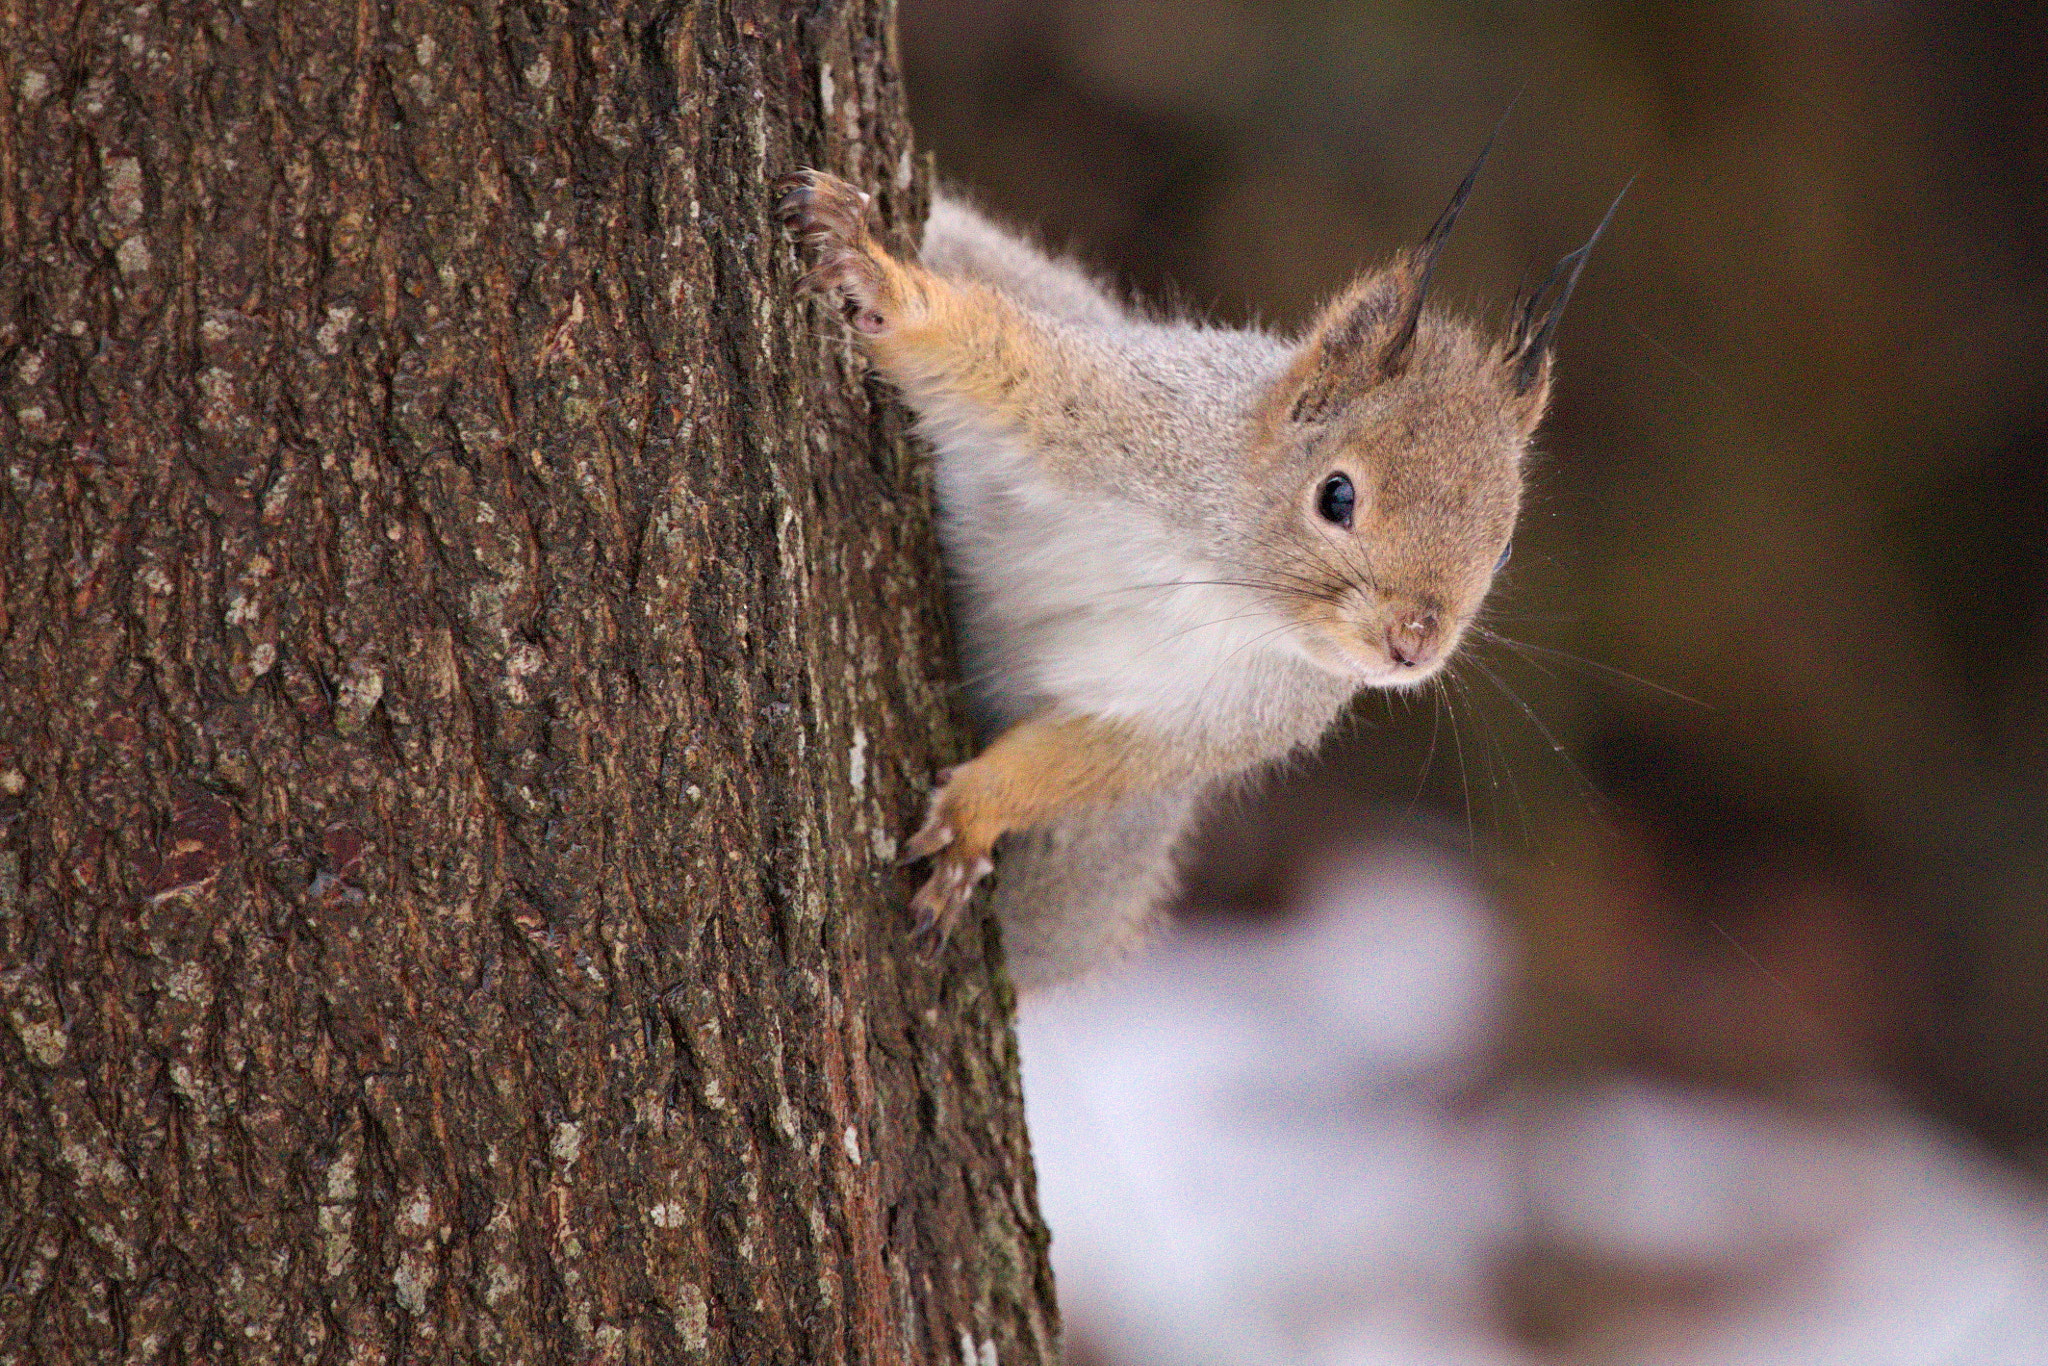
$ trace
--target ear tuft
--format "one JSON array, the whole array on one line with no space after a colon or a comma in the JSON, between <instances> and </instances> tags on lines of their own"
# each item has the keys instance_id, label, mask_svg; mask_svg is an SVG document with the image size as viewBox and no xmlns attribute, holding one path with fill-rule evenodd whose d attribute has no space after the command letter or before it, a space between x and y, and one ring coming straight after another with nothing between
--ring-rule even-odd
<instances>
[{"instance_id":1,"label":"ear tuft","mask_svg":"<svg viewBox=\"0 0 2048 1366\"><path fill-rule=\"evenodd\" d=\"M1411 252L1406 263L1413 287L1403 302L1404 313L1399 328L1384 349L1380 359L1382 374L1397 375L1405 365L1419 323L1420 313L1435 265L1488 157L1502 125L1498 123L1458 186L1451 200L1418 247ZM1513 105L1500 117L1503 124Z\"/></svg>"},{"instance_id":2,"label":"ear tuft","mask_svg":"<svg viewBox=\"0 0 2048 1366\"><path fill-rule=\"evenodd\" d=\"M1498 124L1457 188L1449 204L1420 243L1388 267L1355 282L1319 318L1291 377L1299 391L1290 409L1291 421L1319 421L1342 400L1403 372L1410 358L1433 268L1473 188L1499 131Z\"/></svg>"},{"instance_id":3,"label":"ear tuft","mask_svg":"<svg viewBox=\"0 0 2048 1366\"><path fill-rule=\"evenodd\" d=\"M1518 400L1536 396L1533 406L1539 417L1548 384L1555 333L1578 280L1594 248L1635 181L1632 177L1613 201L1593 233L1583 245L1559 260L1533 290L1521 294L1512 309L1509 333L1503 349L1502 364L1506 369L1509 388Z\"/></svg>"}]
</instances>

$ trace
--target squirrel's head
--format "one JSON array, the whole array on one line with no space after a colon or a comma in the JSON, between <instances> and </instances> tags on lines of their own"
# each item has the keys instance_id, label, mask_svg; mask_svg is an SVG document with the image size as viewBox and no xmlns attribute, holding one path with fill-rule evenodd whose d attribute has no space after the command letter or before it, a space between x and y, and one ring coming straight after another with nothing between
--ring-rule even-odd
<instances>
[{"instance_id":1,"label":"squirrel's head","mask_svg":"<svg viewBox=\"0 0 2048 1366\"><path fill-rule=\"evenodd\" d=\"M1273 496L1254 553L1284 611L1297 624L1292 638L1317 664L1374 687L1407 687L1430 678L1452 654L1507 558L1521 496L1524 453L1548 401L1553 334L1585 261L1607 222L1517 302L1505 335L1498 338L1424 305L1431 269L1480 169L1477 162L1422 245L1357 280L1320 315L1261 410L1261 448L1254 461Z\"/></svg>"}]
</instances>

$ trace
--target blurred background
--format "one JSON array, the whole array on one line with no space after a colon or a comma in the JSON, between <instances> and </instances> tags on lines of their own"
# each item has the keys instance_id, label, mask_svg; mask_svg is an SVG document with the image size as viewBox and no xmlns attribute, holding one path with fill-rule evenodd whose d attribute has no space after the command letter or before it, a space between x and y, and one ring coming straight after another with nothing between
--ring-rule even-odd
<instances>
[{"instance_id":1,"label":"blurred background","mask_svg":"<svg viewBox=\"0 0 2048 1366\"><path fill-rule=\"evenodd\" d=\"M1439 302L1497 319L1517 285L1581 242L1624 181L1636 180L1572 302L1523 522L1487 626L1442 687L1412 699L1367 698L1320 762L1227 812L1203 843L1178 939L1107 983L1026 1007L1026 1083L1076 1361L2048 1363L2048 1237L2036 1181L2048 1162L2048 520L2048 15L2039 8L1890 3L1258 3L1230 0L902 0L901 27L917 132L944 179L1140 296L1227 321L1294 329L1356 270L1419 238L1508 105L1514 109L1436 277Z\"/></svg>"}]
</instances>

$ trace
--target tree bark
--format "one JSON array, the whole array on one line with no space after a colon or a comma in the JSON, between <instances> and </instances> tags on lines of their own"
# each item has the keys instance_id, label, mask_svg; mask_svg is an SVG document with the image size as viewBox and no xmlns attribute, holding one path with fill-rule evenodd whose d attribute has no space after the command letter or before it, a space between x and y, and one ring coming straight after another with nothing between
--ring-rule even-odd
<instances>
[{"instance_id":1,"label":"tree bark","mask_svg":"<svg viewBox=\"0 0 2048 1366\"><path fill-rule=\"evenodd\" d=\"M904 122L890 4L232 3L133 5L0 0L0 1362L1050 1361L1057 1332L994 930L971 926L936 962L914 950L894 836L915 821L932 767L959 753L924 468L830 323L789 295L799 263L772 217L771 178L814 163L876 188L890 223L914 223L924 195Z\"/></svg>"}]
</instances>

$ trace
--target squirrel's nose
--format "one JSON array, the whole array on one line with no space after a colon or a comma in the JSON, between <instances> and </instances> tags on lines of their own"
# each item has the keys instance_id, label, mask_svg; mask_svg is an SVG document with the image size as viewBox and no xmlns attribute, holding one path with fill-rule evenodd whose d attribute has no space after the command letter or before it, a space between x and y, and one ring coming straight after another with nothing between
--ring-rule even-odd
<instances>
[{"instance_id":1,"label":"squirrel's nose","mask_svg":"<svg viewBox=\"0 0 2048 1366\"><path fill-rule=\"evenodd\" d=\"M1386 634L1386 648L1391 659L1401 668L1416 667L1428 662L1435 650L1438 615L1432 611L1399 616L1388 628Z\"/></svg>"}]
</instances>

